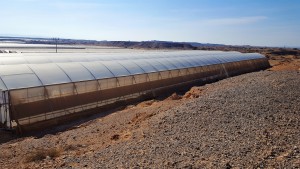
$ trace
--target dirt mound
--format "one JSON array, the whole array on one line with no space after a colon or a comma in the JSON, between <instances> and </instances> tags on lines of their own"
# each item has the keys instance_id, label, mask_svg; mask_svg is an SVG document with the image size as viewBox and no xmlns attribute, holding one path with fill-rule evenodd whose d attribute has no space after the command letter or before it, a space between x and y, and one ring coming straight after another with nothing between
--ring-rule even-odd
<instances>
[{"instance_id":1,"label":"dirt mound","mask_svg":"<svg viewBox=\"0 0 300 169\"><path fill-rule=\"evenodd\" d=\"M171 96L164 100L178 100L182 99L182 96L178 95L177 93L173 93Z\"/></svg>"},{"instance_id":2,"label":"dirt mound","mask_svg":"<svg viewBox=\"0 0 300 169\"><path fill-rule=\"evenodd\" d=\"M298 84L300 72L288 72L284 71L276 72L266 72L252 73L228 79L209 85L207 91L196 99L190 99L181 106L175 107L151 117L148 121L149 127L143 129L144 139L134 139L128 142L124 142L100 151L92 159L98 159L98 164L92 163L91 156L85 158L81 155L80 160L89 163L92 168L101 166L117 168L121 167L180 168L224 168L228 167L237 168L292 168L299 167L300 149L300 109L299 100L300 92ZM227 85L231 83L236 85Z\"/></svg>"},{"instance_id":3,"label":"dirt mound","mask_svg":"<svg viewBox=\"0 0 300 169\"><path fill-rule=\"evenodd\" d=\"M205 90L204 87L195 87L191 88L187 93L186 91L186 94L182 97L186 99L197 98L201 95L204 90Z\"/></svg>"},{"instance_id":4,"label":"dirt mound","mask_svg":"<svg viewBox=\"0 0 300 169\"><path fill-rule=\"evenodd\" d=\"M158 101L155 100L153 99L151 100L145 101L138 104L137 107L146 107L150 106Z\"/></svg>"}]
</instances>

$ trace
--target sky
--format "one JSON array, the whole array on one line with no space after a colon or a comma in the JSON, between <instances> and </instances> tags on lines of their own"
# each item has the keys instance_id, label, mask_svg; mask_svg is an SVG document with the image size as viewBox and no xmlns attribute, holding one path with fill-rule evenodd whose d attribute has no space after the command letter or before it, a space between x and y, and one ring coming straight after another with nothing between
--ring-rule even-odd
<instances>
[{"instance_id":1,"label":"sky","mask_svg":"<svg viewBox=\"0 0 300 169\"><path fill-rule=\"evenodd\" d=\"M0 0L0 35L17 36L52 37L79 39L104 40L141 41L155 40L187 42L213 43L235 45L275 46L282 47L300 47L300 0Z\"/></svg>"}]
</instances>

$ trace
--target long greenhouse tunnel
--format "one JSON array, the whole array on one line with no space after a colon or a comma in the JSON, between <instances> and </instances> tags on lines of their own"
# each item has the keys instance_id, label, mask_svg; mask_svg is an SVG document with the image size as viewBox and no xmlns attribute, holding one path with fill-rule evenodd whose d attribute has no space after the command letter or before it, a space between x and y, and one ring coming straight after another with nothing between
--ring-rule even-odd
<instances>
[{"instance_id":1,"label":"long greenhouse tunnel","mask_svg":"<svg viewBox=\"0 0 300 169\"><path fill-rule=\"evenodd\" d=\"M162 93L193 84L201 84L249 72L265 69L270 66L267 59L262 55L255 53L249 53L210 51L147 51L145 52L108 53L28 53L0 54L0 91L1 89L0 102L1 107L0 121L3 126L10 129L16 129L21 130L27 126L37 124L46 126L49 121L55 122L70 118L76 115L83 115L89 113L99 113L100 108L110 105L113 107L117 103L124 101L155 97L158 93Z\"/></svg>"}]
</instances>

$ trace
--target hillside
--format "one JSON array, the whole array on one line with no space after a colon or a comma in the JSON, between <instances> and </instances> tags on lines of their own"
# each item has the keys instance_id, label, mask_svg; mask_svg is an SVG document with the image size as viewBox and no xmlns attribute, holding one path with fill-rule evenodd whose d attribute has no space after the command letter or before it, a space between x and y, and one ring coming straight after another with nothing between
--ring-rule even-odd
<instances>
[{"instance_id":1,"label":"hillside","mask_svg":"<svg viewBox=\"0 0 300 169\"><path fill-rule=\"evenodd\" d=\"M233 51L248 52L266 53L275 51L284 53L276 53L279 54L287 54L287 53L299 56L299 48L290 48L268 47L264 47L250 46L248 45L244 46L234 45L216 44L210 43L188 42L159 41L154 40L152 41L109 41L105 40L101 41L94 40L76 39L52 38L43 38L21 37L8 37L0 36L0 43L5 43L10 42L28 44L50 44L52 45L58 43L58 45L88 45L97 46L116 47L138 49L169 49L192 50L210 50Z\"/></svg>"},{"instance_id":2,"label":"hillside","mask_svg":"<svg viewBox=\"0 0 300 169\"><path fill-rule=\"evenodd\" d=\"M19 37L0 37L0 42L12 42L30 44L55 44L57 43L61 45L92 45L99 46L120 47L125 48L146 49L181 49L185 50L187 49L191 50L196 49L196 47L189 43L176 42L164 41L140 41L142 42L136 41L102 41L90 40L70 39L48 38L41 38Z\"/></svg>"},{"instance_id":3,"label":"hillside","mask_svg":"<svg viewBox=\"0 0 300 169\"><path fill-rule=\"evenodd\" d=\"M123 47L127 48L144 49L190 49L188 50L196 49L196 48L189 44L173 42L155 41L146 41L140 42L122 41L101 41L97 43L97 45L106 46Z\"/></svg>"}]
</instances>

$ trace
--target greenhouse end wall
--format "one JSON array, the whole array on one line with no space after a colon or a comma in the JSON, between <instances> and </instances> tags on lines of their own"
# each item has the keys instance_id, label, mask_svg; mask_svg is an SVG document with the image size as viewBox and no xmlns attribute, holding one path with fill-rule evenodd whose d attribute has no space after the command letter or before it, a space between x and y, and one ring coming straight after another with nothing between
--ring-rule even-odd
<instances>
[{"instance_id":1,"label":"greenhouse end wall","mask_svg":"<svg viewBox=\"0 0 300 169\"><path fill-rule=\"evenodd\" d=\"M149 94L154 94L158 91L162 92L177 85L182 86L197 82L196 83L222 79L227 77L268 68L269 66L267 59L261 59L245 60L241 61L195 67L162 71L118 77L94 80L68 83L38 87L27 88L14 90L10 90L9 93L10 100L9 113L10 117L6 117L6 121L8 119L12 121L12 127L16 127L20 128L40 122L51 120L55 120L61 117L67 117L75 114L79 115L83 115L85 111L94 109L97 114L97 108L123 100L128 100L134 98L138 98L143 95ZM2 113L2 122L4 117Z\"/></svg>"}]
</instances>

